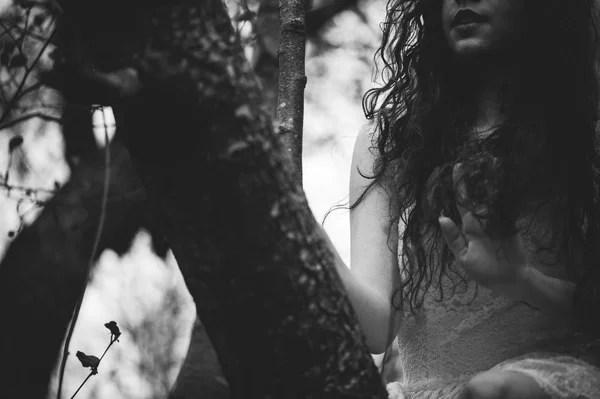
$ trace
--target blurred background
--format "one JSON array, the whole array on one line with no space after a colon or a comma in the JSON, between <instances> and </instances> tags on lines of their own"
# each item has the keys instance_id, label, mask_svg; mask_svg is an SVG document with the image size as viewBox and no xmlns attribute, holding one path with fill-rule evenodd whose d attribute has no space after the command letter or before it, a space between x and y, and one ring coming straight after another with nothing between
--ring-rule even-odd
<instances>
[{"instance_id":1,"label":"blurred background","mask_svg":"<svg viewBox=\"0 0 600 399\"><path fill-rule=\"evenodd\" d=\"M99 356L107 346L110 335L103 323L115 320L123 332L119 342L112 346L101 363L99 374L90 379L78 394L77 398L166 398L174 384L190 348L190 355L171 398L222 397L226 383L220 374L209 343L196 319L194 305L171 253L157 251L156 239L147 226L127 226L133 233L115 249L104 249L94 268L71 344L71 355L67 363L63 397L70 398L89 373L73 355L77 350ZM311 208L319 222L334 205L347 203L350 163L355 137L365 121L361 104L362 94L373 85L373 56L380 40L380 24L385 14L385 2L381 0L313 0L307 19L306 76L303 151L303 184ZM74 169L81 160L77 154L69 153L66 143L67 135L56 121L34 118L0 130L0 149L0 165L4 190L0 190L0 258L23 228L32 223L43 208L43 199L8 187L37 187L50 198L55 182L64 185L71 177ZM276 97L276 69L278 20L266 12L269 2L227 0L229 11L244 39L246 54L262 80L267 100ZM324 225L339 253L349 266L349 217L347 209L331 212ZM94 117L96 124L109 129L94 129L96 151L102 152L105 144L104 131L111 138L114 133L114 119L109 109ZM46 108L52 93L42 93L41 100L28 103L29 109ZM256 20L244 22L238 18L246 9L257 14ZM0 71L0 83L4 83L8 72L4 66ZM56 377L49 396L55 398ZM19 134L23 141L17 144L13 138ZM99 180L103 173L93 175Z\"/></svg>"}]
</instances>

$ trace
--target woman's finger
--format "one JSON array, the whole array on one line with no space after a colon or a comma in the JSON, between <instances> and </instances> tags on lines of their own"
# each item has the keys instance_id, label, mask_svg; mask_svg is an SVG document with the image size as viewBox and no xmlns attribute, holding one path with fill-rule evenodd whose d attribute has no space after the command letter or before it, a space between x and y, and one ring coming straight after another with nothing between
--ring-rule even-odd
<instances>
[{"instance_id":1,"label":"woman's finger","mask_svg":"<svg viewBox=\"0 0 600 399\"><path fill-rule=\"evenodd\" d=\"M474 216L472 212L467 212L464 216L462 220L463 226L463 231L468 240L474 239L490 241L489 236L485 232L485 228L481 220L475 216Z\"/></svg>"},{"instance_id":2,"label":"woman's finger","mask_svg":"<svg viewBox=\"0 0 600 399\"><path fill-rule=\"evenodd\" d=\"M438 220L441 228L442 234L447 244L454 255L457 259L467 248L467 242L465 238L456 224L449 218L442 216L440 216Z\"/></svg>"}]
</instances>

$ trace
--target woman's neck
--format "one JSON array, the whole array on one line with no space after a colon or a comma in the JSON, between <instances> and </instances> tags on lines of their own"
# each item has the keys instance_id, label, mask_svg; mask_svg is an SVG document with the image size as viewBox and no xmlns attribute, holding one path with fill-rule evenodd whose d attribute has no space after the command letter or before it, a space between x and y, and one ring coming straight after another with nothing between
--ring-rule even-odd
<instances>
[{"instance_id":1,"label":"woman's neck","mask_svg":"<svg viewBox=\"0 0 600 399\"><path fill-rule=\"evenodd\" d=\"M471 129L475 134L486 135L496 127L505 121L512 104L514 104L520 85L520 67L513 62L507 62L496 57L489 57L461 64L461 78L468 83L464 85L466 92L465 100L475 107L473 114Z\"/></svg>"},{"instance_id":2,"label":"woman's neck","mask_svg":"<svg viewBox=\"0 0 600 399\"><path fill-rule=\"evenodd\" d=\"M474 104L476 107L474 124L474 128L481 129L489 129L502 123L507 118L507 111L515 96L515 91L518 87L518 70L515 68L496 66L490 66L484 71L479 73L477 85L474 89L473 96Z\"/></svg>"}]
</instances>

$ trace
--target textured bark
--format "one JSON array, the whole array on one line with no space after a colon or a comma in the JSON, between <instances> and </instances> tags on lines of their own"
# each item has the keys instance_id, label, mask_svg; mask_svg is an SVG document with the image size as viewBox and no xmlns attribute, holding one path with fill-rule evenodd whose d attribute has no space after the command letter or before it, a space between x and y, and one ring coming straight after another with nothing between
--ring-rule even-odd
<instances>
[{"instance_id":1,"label":"textured bark","mask_svg":"<svg viewBox=\"0 0 600 399\"><path fill-rule=\"evenodd\" d=\"M307 81L305 73L305 53L306 31L305 21L306 7L305 0L279 0L280 22L279 69L279 83L277 113L275 127L283 142L286 150L291 154L294 167L300 182L302 182L302 142L304 107L304 91Z\"/></svg>"},{"instance_id":2,"label":"textured bark","mask_svg":"<svg viewBox=\"0 0 600 399\"><path fill-rule=\"evenodd\" d=\"M136 12L136 34L120 35L121 42L112 50L129 49L127 53L111 54L110 60L130 60L123 67L132 67L138 72L141 83L139 92L115 107L118 126L125 128L128 146L150 195L164 210L165 231L204 325L215 348L233 397L385 397L386 393L370 356L355 316L334 268L334 258L309 208L299 182L292 171L292 161L273 132L270 121L259 109L260 99L253 73L244 58L241 47L220 1L201 1L170 1L164 6ZM80 28L88 29L86 18L99 18L89 8L94 2L64 1L64 13L79 21ZM125 15L140 8L137 2L120 2L118 9ZM103 62L98 53L89 55L89 59ZM112 10L111 4L102 3L101 8Z\"/></svg>"}]
</instances>

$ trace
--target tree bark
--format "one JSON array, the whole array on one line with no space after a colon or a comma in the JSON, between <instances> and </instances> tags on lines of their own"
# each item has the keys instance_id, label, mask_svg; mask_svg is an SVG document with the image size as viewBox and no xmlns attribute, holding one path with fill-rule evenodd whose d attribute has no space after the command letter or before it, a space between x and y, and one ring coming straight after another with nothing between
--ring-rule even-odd
<instances>
[{"instance_id":1,"label":"tree bark","mask_svg":"<svg viewBox=\"0 0 600 399\"><path fill-rule=\"evenodd\" d=\"M138 2L119 3L120 17L134 14L137 22L135 34L121 35L113 51L129 50L120 54L112 54L111 60L128 60L122 67L133 67L140 79L140 90L115 107L118 126L123 128L137 168L150 195L163 208L165 232L197 307L197 311L213 343L234 397L387 397L386 392L366 347L364 338L334 267L334 255L324 239L307 203L299 181L291 171L292 161L273 132L270 121L258 107L260 103L256 82L221 2L217 0L198 1L170 1L162 7L140 9ZM63 7L65 14L78 21L79 29L94 29L85 18L98 18L93 2L65 1ZM102 67L102 57L96 53L88 56ZM104 2L101 8L115 10Z\"/></svg>"},{"instance_id":2,"label":"tree bark","mask_svg":"<svg viewBox=\"0 0 600 399\"><path fill-rule=\"evenodd\" d=\"M280 41L280 23L279 0L261 0L254 28L256 35L255 43L247 44L254 46L254 53L251 60L252 67L261 84L262 99L265 111L274 118L277 116L278 95L285 87L279 87L279 69L278 52ZM208 339L205 329L199 319L194 325L192 331L192 339L189 346L188 353L182 365L176 382L170 394L170 399L177 399L202 395L208 395L212 398L225 397L228 393L228 388L222 376L214 350ZM300 138L296 142L287 139L298 172L297 179L302 180L302 126L299 126L300 134L295 136L290 133L287 138ZM303 106L303 95L294 97L294 101L301 101ZM300 66L293 66L302 73L304 68ZM286 87L296 89L293 84ZM293 110L297 107L292 106L287 110ZM288 7L286 11L294 11ZM288 92L285 97L290 97ZM301 114L304 109L300 108Z\"/></svg>"},{"instance_id":3,"label":"tree bark","mask_svg":"<svg viewBox=\"0 0 600 399\"><path fill-rule=\"evenodd\" d=\"M304 91L307 81L305 73L305 56L306 26L305 22L306 6L305 0L279 0L280 20L279 69L279 81L278 100L275 128L281 137L285 148L291 155L295 171L300 182L302 182L302 141L304 109Z\"/></svg>"}]
</instances>

